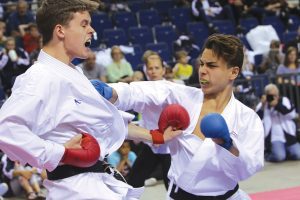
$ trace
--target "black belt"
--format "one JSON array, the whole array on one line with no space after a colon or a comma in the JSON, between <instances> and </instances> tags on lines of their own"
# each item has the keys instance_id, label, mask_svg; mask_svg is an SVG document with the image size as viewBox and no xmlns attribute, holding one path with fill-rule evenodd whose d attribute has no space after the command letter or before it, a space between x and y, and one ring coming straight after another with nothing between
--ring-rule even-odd
<instances>
[{"instance_id":1,"label":"black belt","mask_svg":"<svg viewBox=\"0 0 300 200\"><path fill-rule=\"evenodd\" d=\"M112 167L107 163L103 161L97 161L93 166L84 168L72 166L70 165L63 165L59 166L54 170L50 172L47 171L47 178L50 180L57 180L66 178L83 173L89 172L100 173L105 173L112 174L113 172L113 176L118 180L122 181L126 183L126 181L122 175L117 170Z\"/></svg>"},{"instance_id":2,"label":"black belt","mask_svg":"<svg viewBox=\"0 0 300 200\"><path fill-rule=\"evenodd\" d=\"M178 189L176 193L175 190L177 186L174 184L171 191L170 196L172 199L177 200L225 200L232 196L239 188L239 187L238 183L233 190L229 190L229 191L222 195L214 196L199 196L189 193L178 187Z\"/></svg>"}]
</instances>

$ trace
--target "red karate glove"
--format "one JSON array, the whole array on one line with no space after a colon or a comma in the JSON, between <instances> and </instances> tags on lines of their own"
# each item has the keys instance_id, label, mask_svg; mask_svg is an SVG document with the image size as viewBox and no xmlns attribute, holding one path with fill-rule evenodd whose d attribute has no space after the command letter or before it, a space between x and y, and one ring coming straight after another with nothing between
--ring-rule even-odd
<instances>
[{"instance_id":1,"label":"red karate glove","mask_svg":"<svg viewBox=\"0 0 300 200\"><path fill-rule=\"evenodd\" d=\"M66 148L65 152L61 161L65 164L66 164L78 167L89 167L93 165L99 160L100 154L100 147L98 142L94 137L89 134L85 133L82 133L82 137L81 144L82 149L70 149Z\"/></svg>"},{"instance_id":2,"label":"red karate glove","mask_svg":"<svg viewBox=\"0 0 300 200\"><path fill-rule=\"evenodd\" d=\"M174 129L177 130L182 130L186 129L189 125L190 123L190 119L188 113L184 107L178 104L171 104L167 106L162 110L158 123L158 125L159 129L150 131L152 138L154 144L163 144L164 142L163 134L166 128L170 126Z\"/></svg>"}]
</instances>

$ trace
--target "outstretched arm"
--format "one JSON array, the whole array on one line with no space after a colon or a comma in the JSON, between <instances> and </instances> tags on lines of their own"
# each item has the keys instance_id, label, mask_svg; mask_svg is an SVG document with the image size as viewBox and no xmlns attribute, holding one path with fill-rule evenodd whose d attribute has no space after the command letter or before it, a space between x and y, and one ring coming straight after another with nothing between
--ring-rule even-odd
<instances>
[{"instance_id":1,"label":"outstretched arm","mask_svg":"<svg viewBox=\"0 0 300 200\"><path fill-rule=\"evenodd\" d=\"M128 127L128 139L145 141L146 142L152 142L155 144L160 144L156 142L158 140L154 137L161 137L161 139L163 142L167 142L180 135L183 132L180 130L172 130L172 127L168 127L163 133L158 131L158 130L149 130L139 126L133 124L129 124ZM156 133L153 133L153 131L157 131ZM153 134L157 134L156 136ZM160 136L158 135L159 133L160 135Z\"/></svg>"}]
</instances>

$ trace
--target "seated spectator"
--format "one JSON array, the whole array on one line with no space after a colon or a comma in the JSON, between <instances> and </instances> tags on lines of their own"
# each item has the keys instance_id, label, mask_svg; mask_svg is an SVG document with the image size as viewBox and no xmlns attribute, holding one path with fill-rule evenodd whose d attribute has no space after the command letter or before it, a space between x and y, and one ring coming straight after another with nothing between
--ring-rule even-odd
<instances>
[{"instance_id":1,"label":"seated spectator","mask_svg":"<svg viewBox=\"0 0 300 200\"><path fill-rule=\"evenodd\" d=\"M174 75L175 79L179 79L180 80L185 81L189 79L193 72L193 67L189 64L188 63L189 57L186 51L179 51L175 53L176 63L172 70Z\"/></svg>"},{"instance_id":2,"label":"seated spectator","mask_svg":"<svg viewBox=\"0 0 300 200\"><path fill-rule=\"evenodd\" d=\"M5 12L4 12L2 20L5 22L7 22L7 20L12 13L16 11L17 7L16 9L16 3L12 1L7 1L7 3L5 5ZM6 33L7 35L7 32Z\"/></svg>"},{"instance_id":3,"label":"seated spectator","mask_svg":"<svg viewBox=\"0 0 300 200\"><path fill-rule=\"evenodd\" d=\"M300 160L300 145L297 141L296 134L296 125L294 119L298 116L295 110L295 107L287 97L281 97L277 86L273 84L270 84L265 87L265 94L262 96L261 101L257 106L256 110L258 114L261 118L263 122L265 131L265 139L266 153L265 157L267 161L273 162L277 162L284 161L285 159Z\"/></svg>"},{"instance_id":4,"label":"seated spectator","mask_svg":"<svg viewBox=\"0 0 300 200\"><path fill-rule=\"evenodd\" d=\"M294 39L287 42L284 47L284 51L286 54L286 50L290 47L292 46L293 47L297 49L298 53L299 56L300 52L300 25L299 25L296 38L294 38Z\"/></svg>"},{"instance_id":5,"label":"seated spectator","mask_svg":"<svg viewBox=\"0 0 300 200\"><path fill-rule=\"evenodd\" d=\"M293 47L289 47L287 50L284 61L284 63L278 67L277 71L277 75L292 74L296 74L300 73L300 63L298 62L297 53L297 49ZM280 84L285 83L289 83L293 85L299 85L300 83L300 76L298 75L296 75L291 78L292 77L279 77L278 79L278 83Z\"/></svg>"},{"instance_id":6,"label":"seated spectator","mask_svg":"<svg viewBox=\"0 0 300 200\"><path fill-rule=\"evenodd\" d=\"M6 26L5 22L0 21L0 52L5 46L5 42L7 38L5 35L5 32Z\"/></svg>"},{"instance_id":7,"label":"seated spectator","mask_svg":"<svg viewBox=\"0 0 300 200\"><path fill-rule=\"evenodd\" d=\"M266 2L264 8L266 14L269 15L275 15L279 17L283 23L285 27L286 30L288 30L288 29L293 23L292 19L290 17L290 11L288 5L288 3L284 0L274 0L270 1L264 1Z\"/></svg>"},{"instance_id":8,"label":"seated spectator","mask_svg":"<svg viewBox=\"0 0 300 200\"><path fill-rule=\"evenodd\" d=\"M107 72L108 82L114 83L117 82L131 82L132 78L133 72L131 64L127 62L124 58L123 52L121 51L120 47L116 46L111 47L111 51L112 63L107 66Z\"/></svg>"},{"instance_id":9,"label":"seated spectator","mask_svg":"<svg viewBox=\"0 0 300 200\"><path fill-rule=\"evenodd\" d=\"M19 25L24 24L34 23L34 17L32 13L28 10L28 5L27 1L23 0L19 0L17 3L17 10L11 13L7 20L7 27L8 35L10 35L14 37L21 36L20 30L19 29Z\"/></svg>"},{"instance_id":10,"label":"seated spectator","mask_svg":"<svg viewBox=\"0 0 300 200\"><path fill-rule=\"evenodd\" d=\"M207 25L209 29L212 33L218 32L218 28L214 26L212 22L213 20L224 19L229 19L236 26L236 22L231 8L229 5L225 5L222 7L218 1L206 0L193 0L192 3L192 13L194 17L198 20L200 20L204 21L205 25Z\"/></svg>"},{"instance_id":11,"label":"seated spectator","mask_svg":"<svg viewBox=\"0 0 300 200\"><path fill-rule=\"evenodd\" d=\"M30 24L23 24L19 25L20 32L23 40L23 44L25 51L27 51L29 54L38 49L39 49L39 43L40 37L41 37L36 24L32 23L28 23Z\"/></svg>"},{"instance_id":12,"label":"seated spectator","mask_svg":"<svg viewBox=\"0 0 300 200\"><path fill-rule=\"evenodd\" d=\"M0 52L0 62L1 76L2 82L4 89L9 97L10 93L15 77L23 73L29 68L30 62L29 56L27 52L23 49L21 48L17 48L15 43L15 39L11 37L8 37L5 43L5 50L4 48L2 52Z\"/></svg>"},{"instance_id":13,"label":"seated spectator","mask_svg":"<svg viewBox=\"0 0 300 200\"><path fill-rule=\"evenodd\" d=\"M84 75L89 79L98 79L104 82L107 82L106 73L106 68L102 65L96 62L96 56L94 52L90 50L89 51L88 58L84 60L84 62L78 65L78 66L82 68Z\"/></svg>"},{"instance_id":14,"label":"seated spectator","mask_svg":"<svg viewBox=\"0 0 300 200\"><path fill-rule=\"evenodd\" d=\"M127 3L121 2L116 1L118 0L111 0L110 2L110 6L109 10L111 13L120 12L124 11L129 12L131 11Z\"/></svg>"},{"instance_id":15,"label":"seated spectator","mask_svg":"<svg viewBox=\"0 0 300 200\"><path fill-rule=\"evenodd\" d=\"M272 40L270 44L270 49L268 53L264 55L263 56L263 60L259 67L258 72L263 74L267 74L274 77L279 66L280 65L283 63L284 58L284 54L281 52L280 47L280 41L274 40Z\"/></svg>"},{"instance_id":16,"label":"seated spectator","mask_svg":"<svg viewBox=\"0 0 300 200\"><path fill-rule=\"evenodd\" d=\"M199 55L200 51L200 47L197 45L196 44L192 36L188 35L185 35L183 34L179 36L178 39L173 42L173 48L174 52L175 52L183 50L187 52L192 57L197 57Z\"/></svg>"},{"instance_id":17,"label":"seated spectator","mask_svg":"<svg viewBox=\"0 0 300 200\"><path fill-rule=\"evenodd\" d=\"M128 176L134 163L136 159L136 154L130 149L130 145L129 141L124 141L120 148L115 152L108 156L108 163L114 167L122 174L126 181L127 179L128 181Z\"/></svg>"},{"instance_id":18,"label":"seated spectator","mask_svg":"<svg viewBox=\"0 0 300 200\"><path fill-rule=\"evenodd\" d=\"M27 195L27 199L45 199L45 196L41 190L39 182L41 178L36 168L33 168L29 166L23 167L19 162L10 160L5 154L2 158L3 168L3 172L6 177L10 180L10 185L12 186L16 186L16 182L24 189ZM14 188L11 189L14 190Z\"/></svg>"}]
</instances>

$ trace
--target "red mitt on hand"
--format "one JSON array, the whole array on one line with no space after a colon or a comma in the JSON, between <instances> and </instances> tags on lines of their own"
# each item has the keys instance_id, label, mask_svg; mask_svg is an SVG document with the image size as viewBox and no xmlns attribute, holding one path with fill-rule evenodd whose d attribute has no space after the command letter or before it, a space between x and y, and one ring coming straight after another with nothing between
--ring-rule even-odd
<instances>
[{"instance_id":1,"label":"red mitt on hand","mask_svg":"<svg viewBox=\"0 0 300 200\"><path fill-rule=\"evenodd\" d=\"M189 125L190 123L190 119L188 113L184 107L178 104L171 104L167 106L162 110L158 123L159 129L157 130L151 130L150 132L152 136L153 143L156 144L162 144L164 143L163 134L166 128L170 126L176 129L177 130L182 130L186 129Z\"/></svg>"},{"instance_id":2,"label":"red mitt on hand","mask_svg":"<svg viewBox=\"0 0 300 200\"><path fill-rule=\"evenodd\" d=\"M167 127L171 126L177 130L182 130L186 129L189 125L190 121L189 115L185 108L182 106L178 104L169 104L171 105L166 106L161 113L158 123L159 129L162 133Z\"/></svg>"},{"instance_id":3,"label":"red mitt on hand","mask_svg":"<svg viewBox=\"0 0 300 200\"><path fill-rule=\"evenodd\" d=\"M100 147L98 142L94 137L89 134L85 133L82 133L82 137L81 144L82 149L68 149L66 148L65 152L61 161L65 164L67 164L78 167L89 167L93 165L99 160L100 154Z\"/></svg>"}]
</instances>

